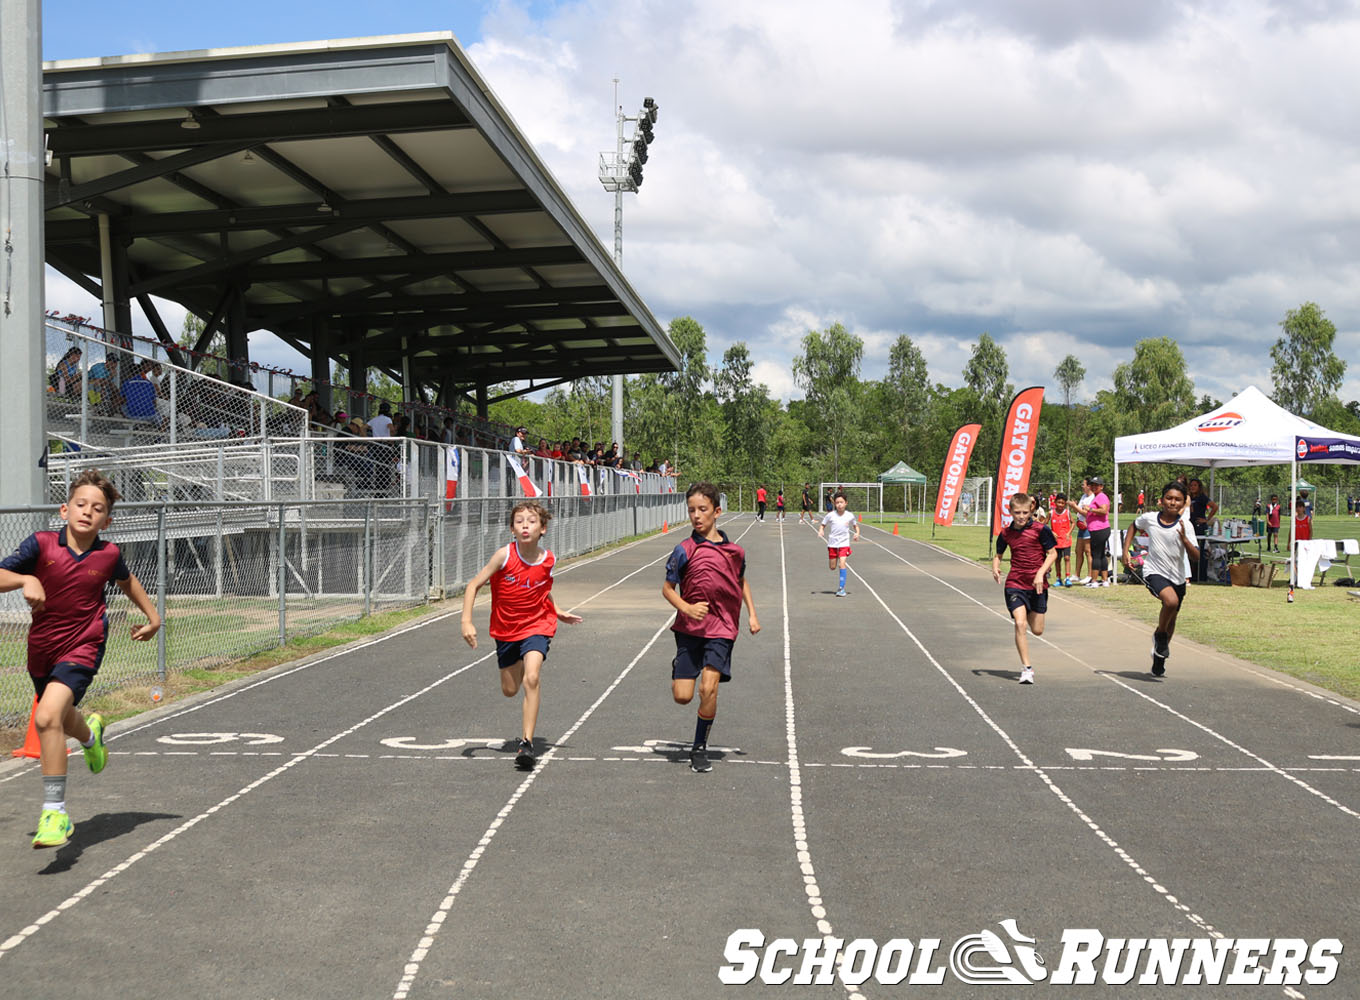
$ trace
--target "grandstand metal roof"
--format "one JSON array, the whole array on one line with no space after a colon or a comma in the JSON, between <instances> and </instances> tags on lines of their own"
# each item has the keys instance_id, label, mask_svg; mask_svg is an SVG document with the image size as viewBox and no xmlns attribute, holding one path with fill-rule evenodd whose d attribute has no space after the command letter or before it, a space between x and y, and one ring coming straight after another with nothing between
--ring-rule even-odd
<instances>
[{"instance_id":1,"label":"grandstand metal roof","mask_svg":"<svg viewBox=\"0 0 1360 1000\"><path fill-rule=\"evenodd\" d=\"M449 32L67 61L44 64L44 113L51 160L47 177L47 261L97 295L101 263L98 215L108 213L114 241L126 245L128 295L172 299L204 318L222 316L230 289L240 288L246 330L269 330L309 354L314 339L325 336L332 358L361 349L366 365L398 372L407 351L413 378L427 384L450 378L460 391L508 380L557 380L590 375L672 370L680 361L674 346Z\"/></svg>"}]
</instances>

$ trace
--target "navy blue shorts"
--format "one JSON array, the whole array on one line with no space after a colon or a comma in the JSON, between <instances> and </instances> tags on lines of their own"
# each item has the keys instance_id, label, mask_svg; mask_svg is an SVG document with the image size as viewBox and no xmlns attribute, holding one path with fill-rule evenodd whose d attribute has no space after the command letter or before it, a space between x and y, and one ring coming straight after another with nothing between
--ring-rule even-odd
<instances>
[{"instance_id":1,"label":"navy blue shorts","mask_svg":"<svg viewBox=\"0 0 1360 1000\"><path fill-rule=\"evenodd\" d=\"M1178 597L1179 602L1183 603L1187 588L1184 580L1179 581L1178 583L1158 574L1147 574L1144 578L1145 585L1153 595L1159 597L1162 590L1171 587Z\"/></svg>"},{"instance_id":2,"label":"navy blue shorts","mask_svg":"<svg viewBox=\"0 0 1360 1000\"><path fill-rule=\"evenodd\" d=\"M672 665L672 680L699 678L704 665L719 671L721 683L730 681L731 655L735 639L698 636L675 632L677 652Z\"/></svg>"},{"instance_id":3,"label":"navy blue shorts","mask_svg":"<svg viewBox=\"0 0 1360 1000\"><path fill-rule=\"evenodd\" d=\"M1046 588L1042 593L1033 590L1013 588L1005 588L1005 595L1007 610L1012 613L1018 608L1024 607L1028 613L1045 614L1047 609L1048 592Z\"/></svg>"},{"instance_id":4,"label":"navy blue shorts","mask_svg":"<svg viewBox=\"0 0 1360 1000\"><path fill-rule=\"evenodd\" d=\"M521 661L528 652L536 651L547 657L551 640L549 636L541 635L532 635L519 640L507 641L497 640L497 658L498 666L502 669L510 667Z\"/></svg>"},{"instance_id":5,"label":"navy blue shorts","mask_svg":"<svg viewBox=\"0 0 1360 1000\"><path fill-rule=\"evenodd\" d=\"M97 668L67 661L62 661L55 664L47 675L42 677L30 675L37 696L40 700L47 685L52 681L58 681L72 690L74 696L73 705L79 705L97 671Z\"/></svg>"}]
</instances>

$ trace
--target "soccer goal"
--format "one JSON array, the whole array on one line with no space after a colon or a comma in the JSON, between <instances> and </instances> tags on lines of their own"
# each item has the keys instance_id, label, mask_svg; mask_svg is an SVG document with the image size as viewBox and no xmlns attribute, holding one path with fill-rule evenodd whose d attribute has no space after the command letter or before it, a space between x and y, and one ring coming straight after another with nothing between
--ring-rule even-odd
<instances>
[{"instance_id":1,"label":"soccer goal","mask_svg":"<svg viewBox=\"0 0 1360 1000\"><path fill-rule=\"evenodd\" d=\"M966 477L962 483L954 519L954 524L990 524L993 499L993 477Z\"/></svg>"},{"instance_id":2,"label":"soccer goal","mask_svg":"<svg viewBox=\"0 0 1360 1000\"><path fill-rule=\"evenodd\" d=\"M871 483L839 483L823 482L819 484L820 508L824 513L828 507L828 493L844 492L847 502L847 509L863 518L872 515L881 519L883 512L883 484L877 482Z\"/></svg>"}]
</instances>

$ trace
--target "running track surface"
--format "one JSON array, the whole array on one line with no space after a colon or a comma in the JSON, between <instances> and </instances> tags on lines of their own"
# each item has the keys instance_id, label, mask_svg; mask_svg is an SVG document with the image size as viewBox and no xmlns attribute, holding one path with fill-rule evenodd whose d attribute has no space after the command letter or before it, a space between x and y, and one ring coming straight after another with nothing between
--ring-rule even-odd
<instances>
[{"instance_id":1,"label":"running track surface","mask_svg":"<svg viewBox=\"0 0 1360 1000\"><path fill-rule=\"evenodd\" d=\"M767 938L940 939L944 947L1013 918L1052 964L1065 928L1098 928L1106 938L1339 938L1345 949L1330 985L1170 987L1170 996L1360 997L1360 707L1272 672L1177 640L1164 680L1148 675L1149 630L1087 605L1078 594L1053 594L1044 639L1030 641L1039 682L1022 688L1000 589L982 566L872 528L855 547L847 598L838 599L822 545L810 528L740 517L721 525L745 546L762 632L740 636L712 735L713 772L692 774L685 753L696 711L669 698L672 614L660 595L665 557L683 535L675 531L558 568L554 597L586 622L560 628L545 669L537 770L526 775L511 764L520 706L500 695L484 600L476 611L482 645L474 653L461 640L455 611L110 728L110 765L97 777L72 758L69 800L77 835L57 852L29 848L42 792L35 763L0 764L0 981L7 997L264 998L697 998L776 995L994 997L1012 993L949 978L940 986L724 986L717 977L731 933L758 928ZM1036 996L1143 996L1134 986L1059 987L1045 981Z\"/></svg>"}]
</instances>

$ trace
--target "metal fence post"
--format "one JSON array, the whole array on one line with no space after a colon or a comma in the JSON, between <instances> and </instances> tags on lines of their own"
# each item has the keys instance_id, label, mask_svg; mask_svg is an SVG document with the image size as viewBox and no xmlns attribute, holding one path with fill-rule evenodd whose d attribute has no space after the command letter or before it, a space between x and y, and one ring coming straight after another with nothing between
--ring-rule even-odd
<instances>
[{"instance_id":1,"label":"metal fence post","mask_svg":"<svg viewBox=\"0 0 1360 1000\"><path fill-rule=\"evenodd\" d=\"M372 501L368 501L365 506L364 534L361 554L362 566L361 572L364 595L364 617L371 615L372 598L372 543L371 538L373 506Z\"/></svg>"},{"instance_id":2,"label":"metal fence post","mask_svg":"<svg viewBox=\"0 0 1360 1000\"><path fill-rule=\"evenodd\" d=\"M168 588L166 526L166 509L163 504L158 510L157 523L157 612L162 624L157 636L157 662L159 678L163 684L167 678L166 596Z\"/></svg>"},{"instance_id":3,"label":"metal fence post","mask_svg":"<svg viewBox=\"0 0 1360 1000\"><path fill-rule=\"evenodd\" d=\"M278 569L277 582L279 597L278 613L279 619L279 646L285 645L287 640L286 623L286 529L284 506L280 503L278 507L279 527L277 539L278 555Z\"/></svg>"}]
</instances>

